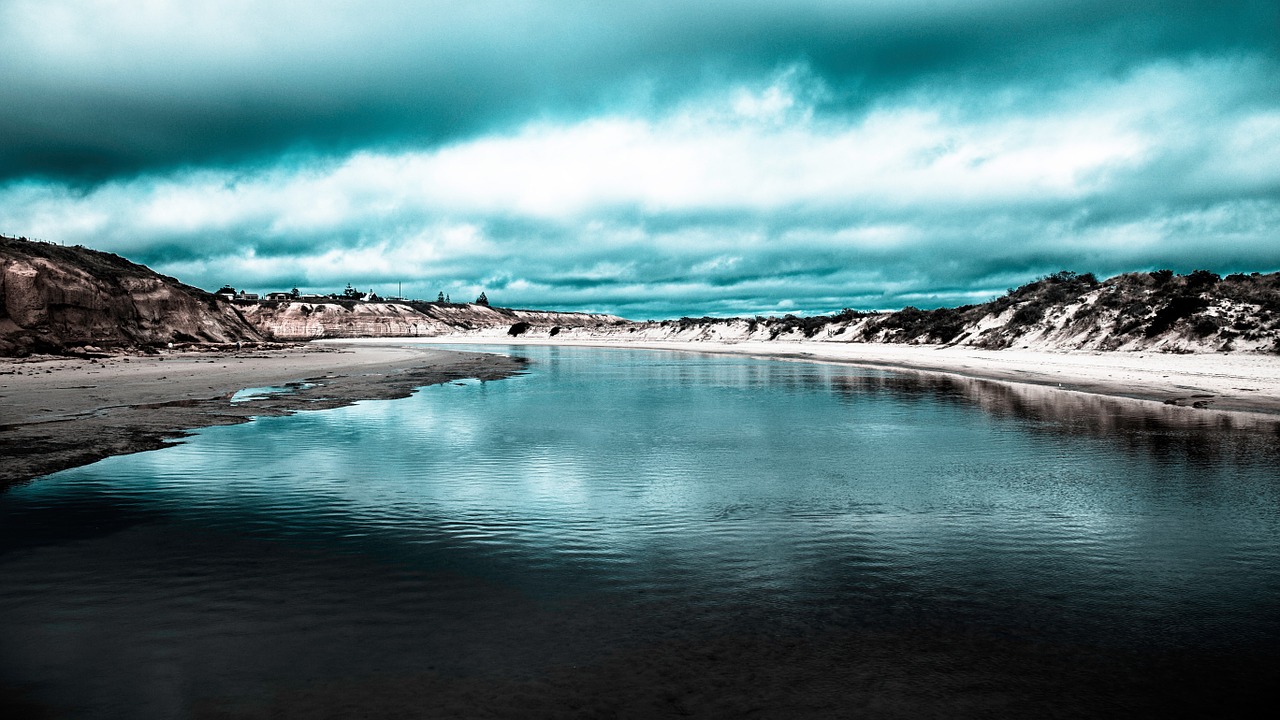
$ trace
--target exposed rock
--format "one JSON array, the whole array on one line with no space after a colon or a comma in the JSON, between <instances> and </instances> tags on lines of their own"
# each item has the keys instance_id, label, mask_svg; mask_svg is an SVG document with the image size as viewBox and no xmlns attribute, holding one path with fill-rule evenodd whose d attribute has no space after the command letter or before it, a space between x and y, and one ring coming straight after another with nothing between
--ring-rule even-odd
<instances>
[{"instance_id":1,"label":"exposed rock","mask_svg":"<svg viewBox=\"0 0 1280 720\"><path fill-rule=\"evenodd\" d=\"M450 327L404 305L387 303L335 302L322 303L295 302L247 304L240 307L245 317L261 331L280 339L305 340L324 338L376 337L411 337L441 335L449 332Z\"/></svg>"},{"instance_id":2,"label":"exposed rock","mask_svg":"<svg viewBox=\"0 0 1280 720\"><path fill-rule=\"evenodd\" d=\"M246 304L241 307L245 317L262 331L282 340L305 340L322 338L375 337L425 337L455 334L505 335L513 325L523 323L526 329L549 334L553 328L604 328L631 324L626 320L610 315L507 309L472 303L399 302L373 303L350 301L333 301L318 303L294 301L289 302Z\"/></svg>"},{"instance_id":3,"label":"exposed rock","mask_svg":"<svg viewBox=\"0 0 1280 720\"><path fill-rule=\"evenodd\" d=\"M722 341L799 340L954 345L1001 349L1191 352L1280 352L1280 273L1220 276L1202 270L1180 276L1168 271L1123 274L1100 282L1090 274L1058 273L1017 288L988 303L928 310L909 307L893 312L843 311L835 315L810 317L700 318L635 323L612 315L511 309L471 303L427 302L363 302L354 300L241 302L233 304L111 254L0 237L0 355L66 351L86 346L131 347L170 342L223 342L365 337L425 337L459 335L500 338L509 335L566 339L615 338L643 341Z\"/></svg>"},{"instance_id":4,"label":"exposed rock","mask_svg":"<svg viewBox=\"0 0 1280 720\"><path fill-rule=\"evenodd\" d=\"M63 247L46 243L0 237L0 355L22 355L35 352L62 353L92 345L101 348L134 348L178 342L234 343L262 341L264 336L245 320L235 307L202 290L184 284L115 255L80 247Z\"/></svg>"},{"instance_id":5,"label":"exposed rock","mask_svg":"<svg viewBox=\"0 0 1280 720\"><path fill-rule=\"evenodd\" d=\"M507 336L518 326L520 336L572 339L610 338L643 341L791 341L866 342L972 346L988 349L1019 348L1050 350L1147 350L1172 353L1244 351L1280 352L1280 273L1219 276L1199 271L1181 276L1168 272L1125 274L1100 282L1090 275L1058 273L1017 288L990 302L962 307L926 310L910 307L894 312L843 311L835 315L808 317L703 318L634 322L608 315L517 310L462 303L266 303L244 307L245 315L263 331L287 340L328 337Z\"/></svg>"}]
</instances>

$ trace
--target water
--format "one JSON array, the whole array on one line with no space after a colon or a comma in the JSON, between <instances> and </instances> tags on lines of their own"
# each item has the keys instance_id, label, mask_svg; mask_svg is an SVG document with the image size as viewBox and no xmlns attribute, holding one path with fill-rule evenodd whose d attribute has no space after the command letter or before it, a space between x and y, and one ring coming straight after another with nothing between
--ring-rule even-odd
<instances>
[{"instance_id":1,"label":"water","mask_svg":"<svg viewBox=\"0 0 1280 720\"><path fill-rule=\"evenodd\" d=\"M315 387L315 383L295 382L280 386L268 386L245 388L235 392L230 399L230 403L240 403L253 401L291 393L297 390Z\"/></svg>"},{"instance_id":2,"label":"water","mask_svg":"<svg viewBox=\"0 0 1280 720\"><path fill-rule=\"evenodd\" d=\"M77 717L315 717L331 713L530 716L573 708L578 714L862 715L1131 714L1200 702L1211 708L1265 688L1280 657L1280 431L1275 424L974 381L806 363L641 351L515 347L497 349L532 357L529 374L493 383L459 382L424 389L413 397L204 430L182 445L58 473L0 494L0 705Z\"/></svg>"}]
</instances>

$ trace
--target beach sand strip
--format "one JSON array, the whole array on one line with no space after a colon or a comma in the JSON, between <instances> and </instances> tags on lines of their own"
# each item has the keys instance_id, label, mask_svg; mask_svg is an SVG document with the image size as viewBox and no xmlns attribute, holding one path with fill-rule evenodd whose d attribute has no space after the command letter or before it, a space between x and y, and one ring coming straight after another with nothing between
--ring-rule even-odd
<instances>
[{"instance_id":1,"label":"beach sand strip","mask_svg":"<svg viewBox=\"0 0 1280 720\"><path fill-rule=\"evenodd\" d=\"M490 354L452 352L430 348L393 345L348 346L304 345L280 349L205 352L191 351L152 355L115 355L98 358L37 357L0 360L0 488L66 468L87 464L105 457L163 447L201 427L242 423L256 416L284 415L299 411L335 408L360 400L404 398L419 387L467 378L497 380L522 371L522 359ZM275 386L286 391L262 395L249 402L231 402L239 390Z\"/></svg>"}]
</instances>

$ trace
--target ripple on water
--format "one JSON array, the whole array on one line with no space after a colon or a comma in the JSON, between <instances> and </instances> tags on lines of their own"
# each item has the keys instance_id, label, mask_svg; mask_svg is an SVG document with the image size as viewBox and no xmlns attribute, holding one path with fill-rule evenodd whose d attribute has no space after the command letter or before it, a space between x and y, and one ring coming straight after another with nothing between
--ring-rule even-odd
<instances>
[{"instance_id":1,"label":"ripple on water","mask_svg":"<svg viewBox=\"0 0 1280 720\"><path fill-rule=\"evenodd\" d=\"M954 633L1005 632L1040 643L1178 650L1273 647L1280 636L1274 603L1280 598L1280 459L1271 429L1172 424L1168 416L1140 417L1127 406L1078 406L1056 417L1051 404L974 384L822 365L560 348L525 348L536 359L528 375L499 382L428 388L411 397L203 430L178 447L108 460L12 489L0 501L0 636L10 640L0 659L0 678L58 689L93 705L126 696L142 702L149 689L117 673L69 690L66 681L105 666L191 673L227 696L287 680L438 668L524 671L641 646L655 637L677 642L771 628L780 634L926 626Z\"/></svg>"}]
</instances>

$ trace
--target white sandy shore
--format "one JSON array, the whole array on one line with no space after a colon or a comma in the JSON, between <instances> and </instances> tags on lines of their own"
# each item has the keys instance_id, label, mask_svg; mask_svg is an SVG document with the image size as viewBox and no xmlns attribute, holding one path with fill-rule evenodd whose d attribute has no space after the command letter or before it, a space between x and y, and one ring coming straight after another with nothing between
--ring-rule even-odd
<instances>
[{"instance_id":1,"label":"white sandy shore","mask_svg":"<svg viewBox=\"0 0 1280 720\"><path fill-rule=\"evenodd\" d=\"M1216 410L1280 415L1280 356L1253 354L1178 354L1110 352L1054 352L1023 350L986 351L971 348L890 344L813 342L632 342L618 339L568 340L529 338L450 336L434 338L324 341L340 343L563 345L669 350L706 353L724 353L944 373L973 378L1054 387L1064 390L1182 405L1198 404Z\"/></svg>"}]
</instances>

